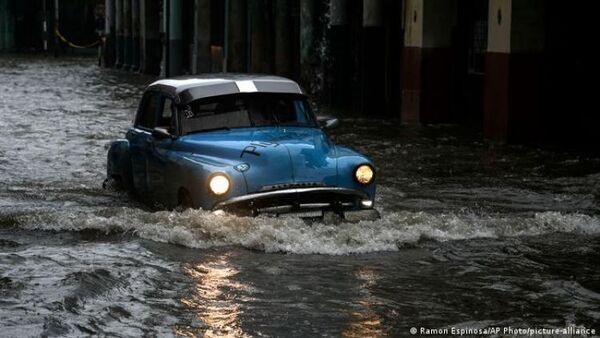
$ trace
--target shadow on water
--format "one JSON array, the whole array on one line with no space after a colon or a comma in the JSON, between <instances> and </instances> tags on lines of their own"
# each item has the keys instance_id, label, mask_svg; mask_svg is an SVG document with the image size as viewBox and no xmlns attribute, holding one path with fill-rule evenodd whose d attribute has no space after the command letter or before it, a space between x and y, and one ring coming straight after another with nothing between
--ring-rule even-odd
<instances>
[{"instance_id":1,"label":"shadow on water","mask_svg":"<svg viewBox=\"0 0 600 338\"><path fill-rule=\"evenodd\" d=\"M100 188L105 174L106 143L124 134L145 85L154 79L95 67L92 59L53 59L1 56L0 61L0 171L0 322L4 335L102 335L129 336L152 335L254 335L287 336L337 335L350 336L407 335L410 327L564 326L571 325L600 328L600 209L600 158L559 151L516 146L495 146L484 143L478 133L452 126L409 128L392 121L345 119L331 138L367 154L379 165L377 206L384 216L379 221L337 225L309 225L295 218L246 218L201 211L151 211L122 193Z\"/></svg>"}]
</instances>

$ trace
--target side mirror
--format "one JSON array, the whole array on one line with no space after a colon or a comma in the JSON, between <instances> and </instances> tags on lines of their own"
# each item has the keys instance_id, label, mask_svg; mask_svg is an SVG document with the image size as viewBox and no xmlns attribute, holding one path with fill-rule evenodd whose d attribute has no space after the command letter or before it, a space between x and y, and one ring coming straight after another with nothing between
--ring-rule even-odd
<instances>
[{"instance_id":1,"label":"side mirror","mask_svg":"<svg viewBox=\"0 0 600 338\"><path fill-rule=\"evenodd\" d=\"M157 127L152 130L152 137L158 140L168 139L172 139L173 137L166 128Z\"/></svg>"},{"instance_id":2,"label":"side mirror","mask_svg":"<svg viewBox=\"0 0 600 338\"><path fill-rule=\"evenodd\" d=\"M324 115L317 115L317 121L321 128L326 129L331 129L337 127L340 123L338 119L332 116Z\"/></svg>"}]
</instances>

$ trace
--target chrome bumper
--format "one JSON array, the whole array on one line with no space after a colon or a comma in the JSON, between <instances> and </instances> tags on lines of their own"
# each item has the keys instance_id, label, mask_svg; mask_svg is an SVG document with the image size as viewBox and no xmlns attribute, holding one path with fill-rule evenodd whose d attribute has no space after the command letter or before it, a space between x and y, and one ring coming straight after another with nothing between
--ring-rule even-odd
<instances>
[{"instance_id":1,"label":"chrome bumper","mask_svg":"<svg viewBox=\"0 0 600 338\"><path fill-rule=\"evenodd\" d=\"M378 218L378 213L372 207L372 201L366 193L359 190L337 187L313 187L309 188L301 188L277 190L266 192L260 192L231 198L216 204L213 209L229 211L234 213L255 216L259 214L296 214L300 217L323 217L325 212L330 211L351 220L350 214L371 215L367 218Z\"/></svg>"}]
</instances>

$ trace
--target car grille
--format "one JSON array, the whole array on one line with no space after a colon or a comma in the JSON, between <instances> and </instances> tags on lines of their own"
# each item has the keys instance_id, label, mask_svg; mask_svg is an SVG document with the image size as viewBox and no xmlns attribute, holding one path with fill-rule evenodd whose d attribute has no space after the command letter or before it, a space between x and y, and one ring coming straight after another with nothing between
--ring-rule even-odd
<instances>
[{"instance_id":1,"label":"car grille","mask_svg":"<svg viewBox=\"0 0 600 338\"><path fill-rule=\"evenodd\" d=\"M300 182L296 183L282 184L263 186L261 187L260 192L264 192L271 191L287 189L302 188L318 187L322 187L326 186L323 183L319 182Z\"/></svg>"}]
</instances>

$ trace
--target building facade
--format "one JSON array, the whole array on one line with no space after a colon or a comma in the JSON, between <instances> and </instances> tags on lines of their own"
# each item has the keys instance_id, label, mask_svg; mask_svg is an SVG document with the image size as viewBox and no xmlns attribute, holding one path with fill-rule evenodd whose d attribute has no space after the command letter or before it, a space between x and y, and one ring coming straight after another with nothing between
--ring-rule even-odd
<instances>
[{"instance_id":1,"label":"building facade","mask_svg":"<svg viewBox=\"0 0 600 338\"><path fill-rule=\"evenodd\" d=\"M597 138L596 127L598 120L589 79L594 79L598 66L596 48L586 48L592 40L593 2L580 0L566 2L545 0L101 0L87 2L102 8L103 32L102 62L103 66L169 77L180 75L219 72L273 73L298 80L313 97L334 113L397 119L404 124L431 124L446 123L473 126L481 129L487 139L503 142L571 144L593 148ZM13 32L19 23L12 22L5 8L12 0L0 0L0 51L15 45Z\"/></svg>"}]
</instances>

